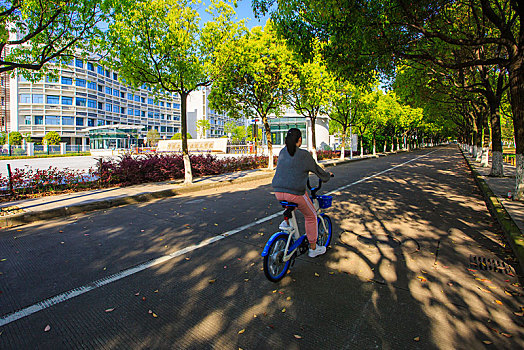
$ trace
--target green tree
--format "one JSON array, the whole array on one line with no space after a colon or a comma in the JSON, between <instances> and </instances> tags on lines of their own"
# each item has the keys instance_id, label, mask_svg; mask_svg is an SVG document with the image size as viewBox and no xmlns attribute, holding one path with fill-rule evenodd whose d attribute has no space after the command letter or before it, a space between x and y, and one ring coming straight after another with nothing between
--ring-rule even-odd
<instances>
[{"instance_id":1,"label":"green tree","mask_svg":"<svg viewBox=\"0 0 524 350\"><path fill-rule=\"evenodd\" d=\"M6 134L5 132L1 132L0 135L0 144L5 145L3 144L7 144L7 139Z\"/></svg>"},{"instance_id":2,"label":"green tree","mask_svg":"<svg viewBox=\"0 0 524 350\"><path fill-rule=\"evenodd\" d=\"M99 25L107 19L110 0L69 0L65 2L61 0L48 0L44 1L32 0L25 1L17 0L8 0L0 2L0 50L3 54L0 59L0 72L6 72L21 68L23 74L29 77L29 71L40 71L47 62L54 61L64 63L71 60L78 50L93 51L95 41L102 33ZM41 77L45 70L35 74Z\"/></svg>"},{"instance_id":3,"label":"green tree","mask_svg":"<svg viewBox=\"0 0 524 350\"><path fill-rule=\"evenodd\" d=\"M274 169L273 152L270 126L268 116L272 113L279 115L280 109L285 103L287 94L291 85L292 53L287 48L284 41L277 38L273 29L272 22L268 21L263 29L255 26L250 32L245 34L238 43L227 50L221 51L217 59L217 67L223 74L219 75L213 84L213 89L210 96L210 102L213 109L223 112L227 112L234 117L245 116L249 118L258 116L262 121L264 128L269 155L268 169Z\"/></svg>"},{"instance_id":4,"label":"green tree","mask_svg":"<svg viewBox=\"0 0 524 350\"><path fill-rule=\"evenodd\" d=\"M231 120L227 122L226 122L224 126L224 133L229 136L229 134L233 134L234 131L237 126L235 122Z\"/></svg>"},{"instance_id":5,"label":"green tree","mask_svg":"<svg viewBox=\"0 0 524 350\"><path fill-rule=\"evenodd\" d=\"M160 135L157 129L152 129L148 131L146 135L147 141L150 146L155 146L157 145L159 140L160 140Z\"/></svg>"},{"instance_id":6,"label":"green tree","mask_svg":"<svg viewBox=\"0 0 524 350\"><path fill-rule=\"evenodd\" d=\"M201 119L196 122L197 129L200 136L200 138L205 138L206 134L206 131L210 129L211 127L209 120L205 119Z\"/></svg>"},{"instance_id":7,"label":"green tree","mask_svg":"<svg viewBox=\"0 0 524 350\"><path fill-rule=\"evenodd\" d=\"M32 143L33 141L31 137L31 134L30 133L26 133L25 135L24 133L24 139L26 142L27 143Z\"/></svg>"},{"instance_id":8,"label":"green tree","mask_svg":"<svg viewBox=\"0 0 524 350\"><path fill-rule=\"evenodd\" d=\"M214 18L205 23L203 27L199 26L200 17L198 12L199 2L190 0L140 0L130 3L117 3L114 13L114 18L110 24L107 39L108 62L128 84L136 87L144 85L151 87L155 93L177 93L181 100L181 123L182 145L185 173L185 183L192 183L191 167L187 144L187 98L190 92L204 86L209 86L214 77L212 68L218 51L233 41L242 25L232 21L234 14L233 8L222 1L212 0L208 10Z\"/></svg>"},{"instance_id":9,"label":"green tree","mask_svg":"<svg viewBox=\"0 0 524 350\"><path fill-rule=\"evenodd\" d=\"M23 138L21 134L17 131L13 131L9 133L9 143L12 145L21 145L23 140Z\"/></svg>"},{"instance_id":10,"label":"green tree","mask_svg":"<svg viewBox=\"0 0 524 350\"><path fill-rule=\"evenodd\" d=\"M245 140L247 136L247 128L243 126L235 126L235 127L232 132L232 139L233 143L239 143Z\"/></svg>"},{"instance_id":11,"label":"green tree","mask_svg":"<svg viewBox=\"0 0 524 350\"><path fill-rule=\"evenodd\" d=\"M292 106L296 112L309 119L311 123L311 130L312 154L314 159L317 160L316 143L316 134L315 130L316 120L320 113L326 113L335 87L334 82L334 78L327 69L320 52L321 45L317 40L313 45L314 51L310 59L303 62L296 60L292 75L293 79L293 83L288 94L288 104Z\"/></svg>"},{"instance_id":12,"label":"green tree","mask_svg":"<svg viewBox=\"0 0 524 350\"><path fill-rule=\"evenodd\" d=\"M180 133L175 133L171 138L171 140L181 140L182 138L182 134ZM186 135L187 139L192 139L192 138L191 134L187 133Z\"/></svg>"},{"instance_id":13,"label":"green tree","mask_svg":"<svg viewBox=\"0 0 524 350\"><path fill-rule=\"evenodd\" d=\"M55 131L50 131L44 136L43 141L48 145L57 145L61 142L61 138L59 134Z\"/></svg>"}]
</instances>

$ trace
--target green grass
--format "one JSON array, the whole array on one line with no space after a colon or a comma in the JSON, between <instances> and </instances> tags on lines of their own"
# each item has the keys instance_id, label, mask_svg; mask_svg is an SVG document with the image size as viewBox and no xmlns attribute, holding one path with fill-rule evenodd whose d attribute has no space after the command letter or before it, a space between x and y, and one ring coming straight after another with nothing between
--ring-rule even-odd
<instances>
[{"instance_id":1,"label":"green grass","mask_svg":"<svg viewBox=\"0 0 524 350\"><path fill-rule=\"evenodd\" d=\"M23 159L46 158L62 157L79 156L91 156L90 152L77 152L75 153L68 153L64 155L60 154L46 154L31 156L0 156L0 160L4 160Z\"/></svg>"}]
</instances>

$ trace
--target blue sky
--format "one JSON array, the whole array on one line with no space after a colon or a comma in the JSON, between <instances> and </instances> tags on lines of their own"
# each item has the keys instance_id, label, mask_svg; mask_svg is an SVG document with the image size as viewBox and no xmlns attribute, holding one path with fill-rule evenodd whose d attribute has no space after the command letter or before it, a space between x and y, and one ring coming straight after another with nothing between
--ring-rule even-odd
<instances>
[{"instance_id":1,"label":"blue sky","mask_svg":"<svg viewBox=\"0 0 524 350\"><path fill-rule=\"evenodd\" d=\"M255 26L264 26L269 16L266 16L260 19L255 19L252 9L252 4L251 0L237 0L237 6L238 6L235 10L237 14L238 19L248 19L246 22L246 27L251 28ZM203 23L211 18L203 9L202 12L200 13ZM209 5L209 1L203 0L204 5L203 8L204 10Z\"/></svg>"}]
</instances>

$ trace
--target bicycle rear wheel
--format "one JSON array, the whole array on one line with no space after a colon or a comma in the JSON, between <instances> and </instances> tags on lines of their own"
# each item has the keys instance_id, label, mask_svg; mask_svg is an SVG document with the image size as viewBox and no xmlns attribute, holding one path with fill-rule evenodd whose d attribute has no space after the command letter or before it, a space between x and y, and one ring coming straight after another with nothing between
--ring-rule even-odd
<instances>
[{"instance_id":1,"label":"bicycle rear wheel","mask_svg":"<svg viewBox=\"0 0 524 350\"><path fill-rule=\"evenodd\" d=\"M332 224L331 220L327 215L323 214L318 217L318 233L317 244L322 246L326 246L327 247L330 243L332 235ZM323 220L325 223L325 229L322 223Z\"/></svg>"},{"instance_id":2,"label":"bicycle rear wheel","mask_svg":"<svg viewBox=\"0 0 524 350\"><path fill-rule=\"evenodd\" d=\"M290 260L284 262L283 260L286 243L287 243L288 236L287 234L279 237L271 244L268 254L264 257L264 261L263 266L265 275L269 280L273 282L277 282L281 280L285 275L290 265Z\"/></svg>"}]
</instances>

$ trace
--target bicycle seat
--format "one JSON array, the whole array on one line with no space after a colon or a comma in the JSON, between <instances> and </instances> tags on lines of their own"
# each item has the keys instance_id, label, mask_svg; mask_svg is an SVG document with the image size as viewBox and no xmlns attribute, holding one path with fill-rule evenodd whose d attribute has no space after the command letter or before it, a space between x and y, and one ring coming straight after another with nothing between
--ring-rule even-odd
<instances>
[{"instance_id":1,"label":"bicycle seat","mask_svg":"<svg viewBox=\"0 0 524 350\"><path fill-rule=\"evenodd\" d=\"M280 205L281 204L283 208L294 208L298 207L298 204L297 204L293 202L284 201L280 201Z\"/></svg>"}]
</instances>

